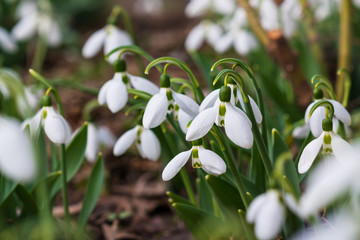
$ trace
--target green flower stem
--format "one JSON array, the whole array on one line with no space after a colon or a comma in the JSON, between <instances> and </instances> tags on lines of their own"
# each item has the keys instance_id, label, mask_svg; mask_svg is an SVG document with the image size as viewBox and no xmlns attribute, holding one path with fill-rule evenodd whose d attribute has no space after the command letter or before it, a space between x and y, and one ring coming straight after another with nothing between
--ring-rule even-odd
<instances>
[{"instance_id":1,"label":"green flower stem","mask_svg":"<svg viewBox=\"0 0 360 240\"><path fill-rule=\"evenodd\" d=\"M41 36L39 36L37 43L34 57L32 63L32 67L30 67L40 72L41 72L42 68L45 58L47 50L47 41Z\"/></svg>"},{"instance_id":2,"label":"green flower stem","mask_svg":"<svg viewBox=\"0 0 360 240\"><path fill-rule=\"evenodd\" d=\"M186 148L191 148L192 146L189 142L185 140L185 134L183 133L178 125L179 124L176 124L173 118L169 115L167 115L167 119L172 127L174 128L177 134L180 138L182 142Z\"/></svg>"},{"instance_id":3,"label":"green flower stem","mask_svg":"<svg viewBox=\"0 0 360 240\"><path fill-rule=\"evenodd\" d=\"M344 69L349 70L351 59L351 34L352 36L351 30L352 8L352 4L351 0L341 0L340 25L339 43L338 54L338 69ZM336 94L340 102L341 102L343 98L345 81L345 76L339 74L336 80Z\"/></svg>"},{"instance_id":4,"label":"green flower stem","mask_svg":"<svg viewBox=\"0 0 360 240\"><path fill-rule=\"evenodd\" d=\"M54 79L51 81L54 86L60 86L78 90L82 92L90 94L96 96L98 95L99 91L98 89L90 88L78 83L73 80L68 80L60 78L56 78L58 79Z\"/></svg>"},{"instance_id":5,"label":"green flower stem","mask_svg":"<svg viewBox=\"0 0 360 240\"><path fill-rule=\"evenodd\" d=\"M154 66L161 63L167 63L167 65L174 65L180 68L187 74L191 81L196 92L195 99L198 99L198 102L202 102L205 97L203 93L199 84L199 83L194 75L187 65L182 61L178 59L171 57L161 57L159 58L154 60L149 63L145 70L145 73L148 74L149 70Z\"/></svg>"},{"instance_id":6,"label":"green flower stem","mask_svg":"<svg viewBox=\"0 0 360 240\"><path fill-rule=\"evenodd\" d=\"M60 147L60 154L61 166L62 176L61 174L62 182L62 197L65 215L66 228L67 236L70 232L71 225L70 220L69 205L68 200L67 181L66 161L66 157L65 144L61 144Z\"/></svg>"},{"instance_id":7,"label":"green flower stem","mask_svg":"<svg viewBox=\"0 0 360 240\"><path fill-rule=\"evenodd\" d=\"M252 240L256 240L256 238L254 234L254 232L250 225L247 223L246 219L246 215L243 210L238 210L238 212L240 219L242 225L245 231L245 233L247 237L247 239Z\"/></svg>"},{"instance_id":8,"label":"green flower stem","mask_svg":"<svg viewBox=\"0 0 360 240\"><path fill-rule=\"evenodd\" d=\"M240 175L238 171L234 160L231 156L228 149L225 146L225 141L223 136L219 128L215 127L211 132L217 140L225 157L225 159L235 180L238 191L246 209L247 209L250 203L250 201L247 194L244 186L241 181Z\"/></svg>"},{"instance_id":9,"label":"green flower stem","mask_svg":"<svg viewBox=\"0 0 360 240\"><path fill-rule=\"evenodd\" d=\"M195 195L190 182L190 179L184 167L180 170L180 174L187 193L191 203L192 203L195 205L197 205ZM176 144L164 125L164 124L159 125L161 126L162 133L163 133L170 150L170 151L174 157L178 152L179 152Z\"/></svg>"},{"instance_id":10,"label":"green flower stem","mask_svg":"<svg viewBox=\"0 0 360 240\"><path fill-rule=\"evenodd\" d=\"M345 69L340 69L337 71L337 75L339 75L343 74L344 76L344 93L342 101L342 105L346 108L348 104L348 101L350 96L351 84L352 86L351 78L349 72Z\"/></svg>"}]
</instances>

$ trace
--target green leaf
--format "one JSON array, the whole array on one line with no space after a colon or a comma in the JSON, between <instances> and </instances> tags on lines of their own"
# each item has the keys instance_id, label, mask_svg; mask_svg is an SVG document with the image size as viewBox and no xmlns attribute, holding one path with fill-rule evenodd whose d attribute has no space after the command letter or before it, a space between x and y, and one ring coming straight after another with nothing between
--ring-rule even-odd
<instances>
[{"instance_id":1,"label":"green leaf","mask_svg":"<svg viewBox=\"0 0 360 240\"><path fill-rule=\"evenodd\" d=\"M18 184L15 190L16 194L18 195L20 200L23 204L23 209L21 213L22 215L26 216L29 214L34 214L38 212L38 206L35 200L28 190L22 185L20 184Z\"/></svg>"},{"instance_id":2,"label":"green leaf","mask_svg":"<svg viewBox=\"0 0 360 240\"><path fill-rule=\"evenodd\" d=\"M211 191L208 185L205 180L204 176L203 175L205 174L201 174L199 178L196 179L196 184L198 192L198 198L200 207L208 212L213 213L214 213L214 208L212 200L212 196Z\"/></svg>"},{"instance_id":3,"label":"green leaf","mask_svg":"<svg viewBox=\"0 0 360 240\"><path fill-rule=\"evenodd\" d=\"M186 225L192 233L195 239L216 239L222 229L223 224L222 220L214 215L202 210L195 206L181 203L174 203L172 205L176 212Z\"/></svg>"},{"instance_id":4,"label":"green leaf","mask_svg":"<svg viewBox=\"0 0 360 240\"><path fill-rule=\"evenodd\" d=\"M52 189L53 187L56 183L61 175L61 171L57 171L57 172L50 173L49 175L42 179L38 181L31 191L31 193L34 197L37 192L38 192L41 187L42 184L44 184L46 185L46 189ZM48 198L51 196L47 196Z\"/></svg>"},{"instance_id":5,"label":"green leaf","mask_svg":"<svg viewBox=\"0 0 360 240\"><path fill-rule=\"evenodd\" d=\"M263 191L266 187L266 178L265 180L266 174L265 169L256 143L254 143L251 152L250 168L249 173L249 177L256 185L259 188Z\"/></svg>"},{"instance_id":6,"label":"green leaf","mask_svg":"<svg viewBox=\"0 0 360 240\"><path fill-rule=\"evenodd\" d=\"M67 176L66 175L67 182L68 180L69 182L79 169L82 164L84 157L87 141L87 128L88 124L85 122L76 135L67 147L66 149L65 156ZM51 190L50 189L51 194L50 195L52 199L55 196L62 186L61 179L58 179Z\"/></svg>"},{"instance_id":7,"label":"green leaf","mask_svg":"<svg viewBox=\"0 0 360 240\"><path fill-rule=\"evenodd\" d=\"M166 193L169 198L169 201L171 204L176 203L181 203L185 204L194 205L191 202L184 198L172 192L168 191Z\"/></svg>"},{"instance_id":8,"label":"green leaf","mask_svg":"<svg viewBox=\"0 0 360 240\"><path fill-rule=\"evenodd\" d=\"M291 152L290 151L287 145L277 129L272 129L272 138L273 162L283 153L287 152Z\"/></svg>"},{"instance_id":9,"label":"green leaf","mask_svg":"<svg viewBox=\"0 0 360 240\"><path fill-rule=\"evenodd\" d=\"M101 154L100 153L93 167L84 198L83 204L79 217L79 224L80 226L85 227L86 224L88 219L96 204L101 192L102 187L104 180L104 162L103 158Z\"/></svg>"},{"instance_id":10,"label":"green leaf","mask_svg":"<svg viewBox=\"0 0 360 240\"><path fill-rule=\"evenodd\" d=\"M38 177L41 178L47 176L48 172L48 161L46 149L46 144L45 140L44 133L43 129L40 127L38 133L37 131L36 141L35 139L36 144L34 144L34 146L36 149L36 158L37 156L39 170L38 171Z\"/></svg>"},{"instance_id":11,"label":"green leaf","mask_svg":"<svg viewBox=\"0 0 360 240\"><path fill-rule=\"evenodd\" d=\"M224 205L227 208L236 213L238 209L244 209L244 205L240 196L236 188L227 182L217 177L211 175L207 175L205 178L213 193L220 203Z\"/></svg>"},{"instance_id":12,"label":"green leaf","mask_svg":"<svg viewBox=\"0 0 360 240\"><path fill-rule=\"evenodd\" d=\"M0 207L4 201L12 194L16 187L18 183L19 182L16 182L6 178L3 174L0 173L0 193L1 191L0 198Z\"/></svg>"}]
</instances>

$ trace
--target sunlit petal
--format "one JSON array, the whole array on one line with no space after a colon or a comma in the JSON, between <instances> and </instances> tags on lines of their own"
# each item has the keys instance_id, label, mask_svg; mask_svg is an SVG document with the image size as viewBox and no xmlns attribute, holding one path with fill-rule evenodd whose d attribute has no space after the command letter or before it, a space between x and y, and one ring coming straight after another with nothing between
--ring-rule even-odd
<instances>
[{"instance_id":1,"label":"sunlit petal","mask_svg":"<svg viewBox=\"0 0 360 240\"><path fill-rule=\"evenodd\" d=\"M180 153L173 158L167 165L164 169L162 173L162 178L164 181L168 181L172 179L181 169L186 163L191 155L192 149L189 150L184 152L182 152Z\"/></svg>"},{"instance_id":2,"label":"sunlit petal","mask_svg":"<svg viewBox=\"0 0 360 240\"><path fill-rule=\"evenodd\" d=\"M213 125L214 124L217 113L217 109L214 107L205 110L199 113L192 122L188 129L186 136L186 140L189 141L193 141L203 137L204 136L209 132Z\"/></svg>"},{"instance_id":3,"label":"sunlit petal","mask_svg":"<svg viewBox=\"0 0 360 240\"><path fill-rule=\"evenodd\" d=\"M301 155L298 166L298 172L302 174L308 171L311 166L313 163L321 148L323 144L324 133L323 132L320 136L312 141L306 146L301 154Z\"/></svg>"},{"instance_id":4,"label":"sunlit petal","mask_svg":"<svg viewBox=\"0 0 360 240\"><path fill-rule=\"evenodd\" d=\"M123 154L134 142L136 138L138 129L139 128L138 126L136 127L131 129L127 131L119 138L115 144L113 151L113 153L115 156L119 156Z\"/></svg>"},{"instance_id":5,"label":"sunlit petal","mask_svg":"<svg viewBox=\"0 0 360 240\"><path fill-rule=\"evenodd\" d=\"M206 149L203 147L199 147L198 150L199 155L199 159L202 165L202 167L206 172L214 175L218 175L222 174L226 172L226 165L223 159L218 155L214 152Z\"/></svg>"},{"instance_id":6,"label":"sunlit petal","mask_svg":"<svg viewBox=\"0 0 360 240\"><path fill-rule=\"evenodd\" d=\"M166 91L160 91L160 93L154 95L149 101L145 109L145 111L143 117L143 126L146 128L153 128L159 126L166 118L167 113L168 109L168 102L166 94Z\"/></svg>"},{"instance_id":7,"label":"sunlit petal","mask_svg":"<svg viewBox=\"0 0 360 240\"><path fill-rule=\"evenodd\" d=\"M141 149L145 157L153 161L156 161L160 157L161 149L160 143L158 139L154 133L151 130L147 129L143 129L141 135L140 134L141 145Z\"/></svg>"}]
</instances>

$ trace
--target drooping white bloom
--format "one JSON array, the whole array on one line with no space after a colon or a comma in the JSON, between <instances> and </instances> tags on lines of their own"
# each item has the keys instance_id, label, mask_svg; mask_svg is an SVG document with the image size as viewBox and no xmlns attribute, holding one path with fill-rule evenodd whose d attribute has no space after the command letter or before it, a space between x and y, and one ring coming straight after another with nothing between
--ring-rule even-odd
<instances>
[{"instance_id":1,"label":"drooping white bloom","mask_svg":"<svg viewBox=\"0 0 360 240\"><path fill-rule=\"evenodd\" d=\"M36 168L35 157L30 140L27 134L21 130L21 125L15 120L8 118L0 117L0 169L3 174L8 177L15 180L20 181L29 181L35 178L36 172Z\"/></svg>"},{"instance_id":2,"label":"drooping white bloom","mask_svg":"<svg viewBox=\"0 0 360 240\"><path fill-rule=\"evenodd\" d=\"M301 155L298 166L298 171L302 174L308 171L319 153L322 147L324 153L333 153L336 158L340 158L344 153L348 151L352 151L351 145L344 140L339 136L332 131L324 131L320 136L309 143L304 149Z\"/></svg>"},{"instance_id":3,"label":"drooping white bloom","mask_svg":"<svg viewBox=\"0 0 360 240\"><path fill-rule=\"evenodd\" d=\"M247 213L246 218L249 223L254 223L255 227L255 234L258 239L275 239L281 230L282 225L285 218L285 209L283 205L280 201L280 193L276 190L270 190L258 196L252 201L248 209Z\"/></svg>"},{"instance_id":4,"label":"drooping white bloom","mask_svg":"<svg viewBox=\"0 0 360 240\"><path fill-rule=\"evenodd\" d=\"M209 132L212 127L214 123L220 126L224 126L226 134L231 141L237 145L244 148L248 149L252 147L253 141L253 135L251 130L252 126L251 122L246 115L242 110L238 108L233 106L230 102L217 101L214 106L206 109L201 112L195 117L187 131L186 138L187 141L193 141L199 139L203 137Z\"/></svg>"},{"instance_id":5,"label":"drooping white bloom","mask_svg":"<svg viewBox=\"0 0 360 240\"><path fill-rule=\"evenodd\" d=\"M178 105L179 108L192 118L193 118L198 114L199 110L199 105L191 98L183 94L176 93L167 87L161 87L160 92L154 95L149 101L146 106L143 118L143 126L146 128L154 128L160 125L166 118L167 113L175 110L175 105Z\"/></svg>"},{"instance_id":6,"label":"drooping white bloom","mask_svg":"<svg viewBox=\"0 0 360 240\"><path fill-rule=\"evenodd\" d=\"M13 53L17 51L17 46L15 41L11 35L10 35L6 29L0 26L0 46L5 52L9 53Z\"/></svg>"},{"instance_id":7,"label":"drooping white bloom","mask_svg":"<svg viewBox=\"0 0 360 240\"><path fill-rule=\"evenodd\" d=\"M214 175L218 175L222 174L226 172L226 165L222 158L212 151L206 149L201 145L194 145L190 150L180 153L173 158L167 165L164 169L162 174L162 178L164 181L168 181L172 179L181 169L186 163L192 155L192 166L195 168L201 168L208 173Z\"/></svg>"},{"instance_id":8,"label":"drooping white bloom","mask_svg":"<svg viewBox=\"0 0 360 240\"><path fill-rule=\"evenodd\" d=\"M89 162L94 163L99 153L99 149L101 145L105 145L107 147L112 147L115 143L115 137L107 127L98 127L94 124L89 122L88 126L87 143L85 153L86 158Z\"/></svg>"},{"instance_id":9,"label":"drooping white bloom","mask_svg":"<svg viewBox=\"0 0 360 240\"><path fill-rule=\"evenodd\" d=\"M134 8L135 10L140 12L140 13L144 12L150 14L157 14L161 12L163 10L164 6L163 0L136 0Z\"/></svg>"},{"instance_id":10,"label":"drooping white bloom","mask_svg":"<svg viewBox=\"0 0 360 240\"><path fill-rule=\"evenodd\" d=\"M121 46L134 44L130 36L126 31L120 30L116 25L108 24L103 28L93 33L86 42L82 50L82 55L86 58L91 58L95 56L99 52L102 47L104 47L104 54L106 55L116 48ZM111 55L108 59L109 63L114 63L118 56L118 51Z\"/></svg>"},{"instance_id":11,"label":"drooping white bloom","mask_svg":"<svg viewBox=\"0 0 360 240\"><path fill-rule=\"evenodd\" d=\"M159 158L161 151L161 146L159 141L155 134L149 129L142 127L144 126L137 125L137 126L125 132L117 141L114 146L113 153L115 156L119 156L125 153L126 150L135 142L137 148L141 156L150 160L155 161Z\"/></svg>"},{"instance_id":12,"label":"drooping white bloom","mask_svg":"<svg viewBox=\"0 0 360 240\"><path fill-rule=\"evenodd\" d=\"M318 137L322 132L322 120L325 119L325 107L321 106L316 109L310 117L309 116L310 111L314 104L323 99L317 99L307 107L305 114L305 123L309 125L313 136ZM335 122L338 120L344 123L345 126L350 126L351 124L351 117L349 113L342 105L342 104L337 101L329 99L325 99L328 101L333 105L334 109L334 118L333 116L334 121L333 126L337 126Z\"/></svg>"},{"instance_id":13,"label":"drooping white bloom","mask_svg":"<svg viewBox=\"0 0 360 240\"><path fill-rule=\"evenodd\" d=\"M126 104L128 99L128 95L127 88L131 85L136 89L153 95L159 92L159 88L154 84L146 79L136 76L130 74L125 72L116 72L113 78L105 83L101 88L98 95L98 101L101 106L106 103L111 112L115 113L121 110ZM129 85L129 81L130 79L130 83Z\"/></svg>"},{"instance_id":14,"label":"drooping white bloom","mask_svg":"<svg viewBox=\"0 0 360 240\"><path fill-rule=\"evenodd\" d=\"M300 204L304 216L308 216L317 214L319 210L331 203L346 193L350 193L352 198L357 199L360 194L360 182L359 173L360 169L359 152L358 148L347 148L338 156L324 159L313 171L308 180L306 190L301 199Z\"/></svg>"},{"instance_id":15,"label":"drooping white bloom","mask_svg":"<svg viewBox=\"0 0 360 240\"><path fill-rule=\"evenodd\" d=\"M20 19L18 23L14 27L12 30L12 34L15 39L21 41L25 41L31 38L37 33L46 40L48 45L52 47L56 47L60 44L62 39L60 27L54 18L47 12L43 9L39 10L36 1L24 1L19 4L17 11L17 14Z\"/></svg>"},{"instance_id":16,"label":"drooping white bloom","mask_svg":"<svg viewBox=\"0 0 360 240\"><path fill-rule=\"evenodd\" d=\"M215 45L219 40L223 32L220 26L212 22L205 20L204 20L194 27L189 34L185 42L185 47L187 51L192 52L190 51L195 51L199 49L206 40L211 46L215 46Z\"/></svg>"},{"instance_id":17,"label":"drooping white bloom","mask_svg":"<svg viewBox=\"0 0 360 240\"><path fill-rule=\"evenodd\" d=\"M50 140L54 143L61 144L65 144L70 141L71 137L71 130L69 125L65 119L58 113L54 110L52 106L45 106L36 113L36 115L32 118L24 121L23 126L24 129L28 124L30 128L30 133L34 136L37 132L40 126L43 126L45 133Z\"/></svg>"},{"instance_id":18,"label":"drooping white bloom","mask_svg":"<svg viewBox=\"0 0 360 240\"><path fill-rule=\"evenodd\" d=\"M191 0L186 7L185 12L185 14L189 17L197 17L209 11L216 12L218 13L227 15L232 13L236 8L236 4L234 0Z\"/></svg>"}]
</instances>

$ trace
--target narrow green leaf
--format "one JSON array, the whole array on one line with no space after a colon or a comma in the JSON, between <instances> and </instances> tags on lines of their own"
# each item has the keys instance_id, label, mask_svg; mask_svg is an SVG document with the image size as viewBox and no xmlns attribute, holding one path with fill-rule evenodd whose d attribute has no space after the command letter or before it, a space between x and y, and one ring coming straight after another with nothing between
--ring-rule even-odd
<instances>
[{"instance_id":1,"label":"narrow green leaf","mask_svg":"<svg viewBox=\"0 0 360 240\"><path fill-rule=\"evenodd\" d=\"M166 193L169 198L169 202L172 204L175 203L179 203L193 205L191 202L184 198L172 192L168 191Z\"/></svg>"},{"instance_id":2,"label":"narrow green leaf","mask_svg":"<svg viewBox=\"0 0 360 240\"><path fill-rule=\"evenodd\" d=\"M38 206L35 200L28 190L22 185L20 184L18 184L15 190L16 194L18 195L20 200L23 204L23 209L21 214L25 216L29 214L34 214L38 212Z\"/></svg>"},{"instance_id":3,"label":"narrow green leaf","mask_svg":"<svg viewBox=\"0 0 360 240\"><path fill-rule=\"evenodd\" d=\"M37 182L35 186L32 188L31 193L34 197L35 195L35 194L39 189L42 184L46 184L46 189L52 189L52 188L56 183L61 175L61 171L57 171L52 173L51 173L47 176ZM49 195L48 197L50 197Z\"/></svg>"},{"instance_id":4,"label":"narrow green leaf","mask_svg":"<svg viewBox=\"0 0 360 240\"><path fill-rule=\"evenodd\" d=\"M100 195L104 180L104 161L101 153L99 155L96 162L93 167L84 198L83 204L79 217L79 225L83 227L85 226L89 217L95 206Z\"/></svg>"},{"instance_id":5,"label":"narrow green leaf","mask_svg":"<svg viewBox=\"0 0 360 240\"><path fill-rule=\"evenodd\" d=\"M0 172L0 206L12 193L15 189L18 183L18 182L13 181L8 179L2 174Z\"/></svg>"},{"instance_id":6,"label":"narrow green leaf","mask_svg":"<svg viewBox=\"0 0 360 240\"><path fill-rule=\"evenodd\" d=\"M208 211L206 212L214 213L214 208L212 200L212 196L211 191L208 185L205 180L204 174L201 174L199 178L196 179L196 184L198 192L198 199L199 205L201 208L202 209Z\"/></svg>"}]
</instances>

